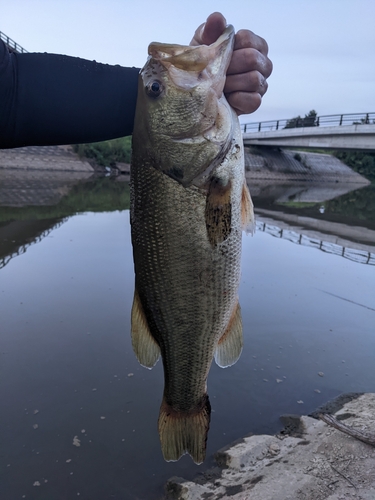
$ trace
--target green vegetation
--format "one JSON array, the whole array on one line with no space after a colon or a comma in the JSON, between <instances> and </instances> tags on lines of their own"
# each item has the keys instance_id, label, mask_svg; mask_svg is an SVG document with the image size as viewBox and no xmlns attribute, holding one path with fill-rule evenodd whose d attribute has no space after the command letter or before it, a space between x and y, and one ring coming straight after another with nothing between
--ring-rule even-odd
<instances>
[{"instance_id":1,"label":"green vegetation","mask_svg":"<svg viewBox=\"0 0 375 500\"><path fill-rule=\"evenodd\" d=\"M295 117L287 121L285 128L309 127L310 127L318 125L317 124L317 113L315 110L311 110L308 114L306 114L304 118L300 116Z\"/></svg>"},{"instance_id":2,"label":"green vegetation","mask_svg":"<svg viewBox=\"0 0 375 500\"><path fill-rule=\"evenodd\" d=\"M7 222L13 220L40 219L61 218L85 212L108 212L129 209L130 203L130 197L129 184L126 182L117 182L110 178L105 177L73 186L68 195L63 197L58 204L51 206L34 206L15 208L17 207L0 207L0 222Z\"/></svg>"},{"instance_id":3,"label":"green vegetation","mask_svg":"<svg viewBox=\"0 0 375 500\"><path fill-rule=\"evenodd\" d=\"M353 220L366 221L372 225L370 226L375 226L375 185L373 184L365 188L354 191L329 201L324 202L325 211L325 215L329 214L334 215L344 215L346 219Z\"/></svg>"},{"instance_id":4,"label":"green vegetation","mask_svg":"<svg viewBox=\"0 0 375 500\"><path fill-rule=\"evenodd\" d=\"M344 163L360 174L366 177L371 181L375 181L375 152L355 151L335 151L334 155Z\"/></svg>"},{"instance_id":5,"label":"green vegetation","mask_svg":"<svg viewBox=\"0 0 375 500\"><path fill-rule=\"evenodd\" d=\"M112 140L94 143L73 145L73 149L81 158L84 157L93 160L97 165L115 167L117 162L130 163L131 157L131 136L128 136Z\"/></svg>"},{"instance_id":6,"label":"green vegetation","mask_svg":"<svg viewBox=\"0 0 375 500\"><path fill-rule=\"evenodd\" d=\"M289 213L296 213L296 209L300 215L336 222L343 222L347 224L360 225L370 228L375 228L375 184L372 184L367 187L355 190L331 200L317 203L313 202L299 202L291 200L287 202L278 202L277 205L283 208L281 209Z\"/></svg>"},{"instance_id":7,"label":"green vegetation","mask_svg":"<svg viewBox=\"0 0 375 500\"><path fill-rule=\"evenodd\" d=\"M286 206L291 208L302 209L313 207L314 208L318 207L316 202L302 202L289 201L285 202L280 202L274 203L281 206ZM319 206L321 205L320 203Z\"/></svg>"}]
</instances>

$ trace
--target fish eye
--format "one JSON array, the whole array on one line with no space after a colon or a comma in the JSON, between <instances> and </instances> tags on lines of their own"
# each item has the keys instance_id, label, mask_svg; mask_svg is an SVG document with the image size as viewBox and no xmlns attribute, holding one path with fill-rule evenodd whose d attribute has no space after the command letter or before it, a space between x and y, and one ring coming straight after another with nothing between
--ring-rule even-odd
<instances>
[{"instance_id":1,"label":"fish eye","mask_svg":"<svg viewBox=\"0 0 375 500\"><path fill-rule=\"evenodd\" d=\"M156 98L157 97L161 94L163 90L163 86L162 85L159 81L155 80L148 84L146 88L146 91L149 96L152 97Z\"/></svg>"}]
</instances>

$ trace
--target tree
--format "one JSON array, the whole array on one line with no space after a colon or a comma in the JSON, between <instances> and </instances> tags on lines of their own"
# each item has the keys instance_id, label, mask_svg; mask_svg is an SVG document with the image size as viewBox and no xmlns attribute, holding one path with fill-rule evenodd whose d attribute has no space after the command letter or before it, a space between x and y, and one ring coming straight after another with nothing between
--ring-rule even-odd
<instances>
[{"instance_id":1,"label":"tree","mask_svg":"<svg viewBox=\"0 0 375 500\"><path fill-rule=\"evenodd\" d=\"M315 110L311 110L308 114L306 114L304 118L300 116L295 117L287 121L285 128L309 127L316 126L317 126L317 113Z\"/></svg>"}]
</instances>

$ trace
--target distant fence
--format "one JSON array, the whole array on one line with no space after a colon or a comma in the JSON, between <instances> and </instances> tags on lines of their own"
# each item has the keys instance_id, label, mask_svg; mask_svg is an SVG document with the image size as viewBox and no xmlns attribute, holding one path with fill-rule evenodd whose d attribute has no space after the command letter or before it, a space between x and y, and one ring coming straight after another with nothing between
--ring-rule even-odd
<instances>
[{"instance_id":1,"label":"distant fence","mask_svg":"<svg viewBox=\"0 0 375 500\"><path fill-rule=\"evenodd\" d=\"M7 46L13 51L19 53L27 53L27 51L13 40L2 32L0 30L0 39L4 41Z\"/></svg>"},{"instance_id":2,"label":"distant fence","mask_svg":"<svg viewBox=\"0 0 375 500\"><path fill-rule=\"evenodd\" d=\"M316 238L312 238L288 229L282 229L272 224L256 221L256 229L260 231L268 233L275 237L285 239L294 243L315 248L325 252L341 256L348 259L362 264L375 265L375 253L368 252L345 247L335 244L323 241Z\"/></svg>"},{"instance_id":3,"label":"distant fence","mask_svg":"<svg viewBox=\"0 0 375 500\"><path fill-rule=\"evenodd\" d=\"M371 112L369 113L359 113L343 114L314 116L308 116L304 118L299 117L286 119L268 121L247 123L241 125L241 128L244 133L279 130L287 128L294 128L318 126L322 127L327 126L337 126L359 124L375 124L375 112Z\"/></svg>"}]
</instances>

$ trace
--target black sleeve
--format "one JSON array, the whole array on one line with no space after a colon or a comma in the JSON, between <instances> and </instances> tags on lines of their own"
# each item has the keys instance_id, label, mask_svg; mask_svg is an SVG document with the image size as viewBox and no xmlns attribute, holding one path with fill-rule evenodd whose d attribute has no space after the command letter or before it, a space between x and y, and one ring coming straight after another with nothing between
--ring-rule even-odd
<instances>
[{"instance_id":1,"label":"black sleeve","mask_svg":"<svg viewBox=\"0 0 375 500\"><path fill-rule=\"evenodd\" d=\"M31 145L47 145L68 144L100 141L132 134L137 94L137 85L139 69L108 65L73 57L43 53L28 53L20 54L10 53L4 43L0 41L0 148L10 148Z\"/></svg>"}]
</instances>

